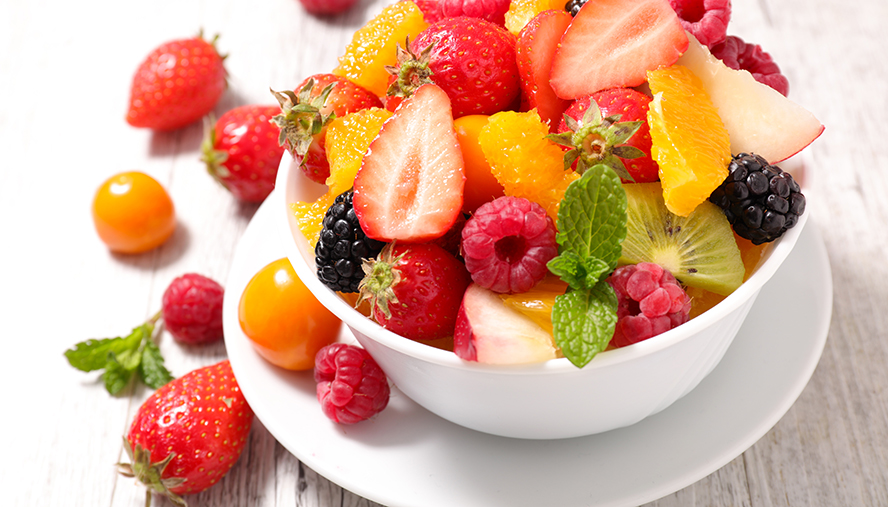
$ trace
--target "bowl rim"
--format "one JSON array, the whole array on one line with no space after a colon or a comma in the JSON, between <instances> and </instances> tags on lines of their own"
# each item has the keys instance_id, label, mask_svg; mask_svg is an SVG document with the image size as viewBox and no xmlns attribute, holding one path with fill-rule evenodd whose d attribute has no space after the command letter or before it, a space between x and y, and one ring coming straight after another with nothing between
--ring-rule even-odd
<instances>
[{"instance_id":1,"label":"bowl rim","mask_svg":"<svg viewBox=\"0 0 888 507\"><path fill-rule=\"evenodd\" d=\"M461 359L454 353L408 339L386 329L354 308L334 291L327 287L317 278L314 266L310 266L302 256L296 241L303 241L308 249L307 241L298 229L288 198L289 191L298 183L294 177L300 178L302 184L322 186L305 178L286 149L281 160L276 180L276 190L269 198L278 201L282 209L278 219L279 239L298 276L321 303L353 330L395 351L429 363L481 373L497 373L509 375L560 374L605 368L659 352L693 336L724 318L753 298L778 270L794 247L811 213L803 213L796 225L784 233L767 251L765 260L760 262L753 274L732 293L709 310L681 325L657 336L625 347L600 352L585 367L579 368L563 357L536 363L508 365L485 364Z\"/></svg>"}]
</instances>

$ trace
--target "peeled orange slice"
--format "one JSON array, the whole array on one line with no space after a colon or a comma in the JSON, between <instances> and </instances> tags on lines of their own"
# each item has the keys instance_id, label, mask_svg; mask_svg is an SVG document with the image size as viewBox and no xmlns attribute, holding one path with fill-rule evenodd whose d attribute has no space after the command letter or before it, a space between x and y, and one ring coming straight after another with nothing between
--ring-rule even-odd
<instances>
[{"instance_id":1,"label":"peeled orange slice","mask_svg":"<svg viewBox=\"0 0 888 507\"><path fill-rule=\"evenodd\" d=\"M381 97L385 96L388 85L389 74L384 67L397 65L397 56L396 47L399 43L403 47L408 36L412 40L428 26L423 17L422 11L411 1L407 0L394 3L386 8L355 33L351 42L347 47L344 55L339 58L339 64L332 73L339 76L345 77Z\"/></svg>"},{"instance_id":2,"label":"peeled orange slice","mask_svg":"<svg viewBox=\"0 0 888 507\"><path fill-rule=\"evenodd\" d=\"M679 64L646 73L649 85L654 97L648 112L648 120L652 142L652 155L659 166L659 174L667 209L676 215L687 216L701 203L707 200L714 189L725 180L731 158L729 135L715 107L712 103L699 78L688 69Z\"/></svg>"},{"instance_id":3,"label":"peeled orange slice","mask_svg":"<svg viewBox=\"0 0 888 507\"><path fill-rule=\"evenodd\" d=\"M546 138L549 133L548 127L541 119L535 109L525 113L506 111L492 115L478 137L483 152L491 168L491 172L503 187L506 195L525 198L541 205L552 219L557 221L558 208L568 185L580 176L572 170L565 171L563 160L564 152L558 145Z\"/></svg>"}]
</instances>

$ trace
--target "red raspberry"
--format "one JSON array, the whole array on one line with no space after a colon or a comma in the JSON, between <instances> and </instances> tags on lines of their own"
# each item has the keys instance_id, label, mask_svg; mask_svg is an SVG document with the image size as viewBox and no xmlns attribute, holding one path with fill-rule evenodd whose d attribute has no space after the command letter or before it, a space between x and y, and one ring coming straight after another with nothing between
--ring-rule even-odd
<instances>
[{"instance_id":1,"label":"red raspberry","mask_svg":"<svg viewBox=\"0 0 888 507\"><path fill-rule=\"evenodd\" d=\"M546 263L558 254L555 225L542 207L538 204L523 198L504 196L484 204L476 210L474 216L467 221L462 233L462 250L466 266L474 282L483 287L498 293L515 293L526 292L544 278L548 271Z\"/></svg>"},{"instance_id":2,"label":"red raspberry","mask_svg":"<svg viewBox=\"0 0 888 507\"><path fill-rule=\"evenodd\" d=\"M617 347L623 347L658 335L688 321L691 304L690 299L671 273L656 264L650 262L618 267L606 281L615 289L618 300L618 321L611 344Z\"/></svg>"},{"instance_id":3,"label":"red raspberry","mask_svg":"<svg viewBox=\"0 0 888 507\"><path fill-rule=\"evenodd\" d=\"M480 18L502 25L505 23L504 15L509 10L510 0L415 0L416 4L424 14L424 18L427 23L432 24L443 19L464 16Z\"/></svg>"},{"instance_id":4,"label":"red raspberry","mask_svg":"<svg viewBox=\"0 0 888 507\"><path fill-rule=\"evenodd\" d=\"M224 291L223 287L211 279L197 273L188 273L173 280L164 292L162 300L162 315L165 327L177 341L188 344L203 344L213 342L223 337L222 310Z\"/></svg>"},{"instance_id":5,"label":"red raspberry","mask_svg":"<svg viewBox=\"0 0 888 507\"><path fill-rule=\"evenodd\" d=\"M314 377L317 383L317 396L324 414L333 421L342 424L353 424L367 419L380 412L387 406L390 394L390 388L385 374L372 357L362 348L341 343L334 343L321 349L316 356Z\"/></svg>"},{"instance_id":6,"label":"red raspberry","mask_svg":"<svg viewBox=\"0 0 888 507\"><path fill-rule=\"evenodd\" d=\"M307 11L316 15L332 15L344 12L350 9L358 0L300 0L300 2Z\"/></svg>"},{"instance_id":7,"label":"red raspberry","mask_svg":"<svg viewBox=\"0 0 888 507\"><path fill-rule=\"evenodd\" d=\"M668 0L678 16L683 28L692 34L702 44L710 48L715 45L725 40L727 27L731 16L731 0Z\"/></svg>"},{"instance_id":8,"label":"red raspberry","mask_svg":"<svg viewBox=\"0 0 888 507\"><path fill-rule=\"evenodd\" d=\"M734 36L728 36L724 42L711 48L711 53L718 58L727 66L736 70L748 70L757 81L773 88L785 96L788 96L789 86L788 78L782 75L778 66L773 60L771 56L758 45L744 42L741 38Z\"/></svg>"}]
</instances>

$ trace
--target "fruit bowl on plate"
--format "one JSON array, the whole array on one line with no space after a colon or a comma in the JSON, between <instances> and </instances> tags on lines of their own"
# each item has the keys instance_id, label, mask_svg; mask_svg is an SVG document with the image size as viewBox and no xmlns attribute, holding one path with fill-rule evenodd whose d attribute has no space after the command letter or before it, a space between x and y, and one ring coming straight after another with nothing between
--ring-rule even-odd
<instances>
[{"instance_id":1,"label":"fruit bowl on plate","mask_svg":"<svg viewBox=\"0 0 888 507\"><path fill-rule=\"evenodd\" d=\"M399 390L431 412L458 425L494 435L531 439L558 439L595 434L631 425L666 408L696 387L716 366L733 340L760 291L780 266L794 246L805 224L807 215L768 248L754 273L732 293L714 307L674 329L627 347L603 351L581 369L562 357L538 363L519 365L494 365L462 360L455 353L398 336L368 318L317 278L313 249L300 230L290 206L296 201L311 202L324 194L326 187L307 179L289 154L285 152L278 174L275 194L279 230L286 253L298 275L319 300L348 326L358 341L374 358Z\"/></svg>"}]
</instances>

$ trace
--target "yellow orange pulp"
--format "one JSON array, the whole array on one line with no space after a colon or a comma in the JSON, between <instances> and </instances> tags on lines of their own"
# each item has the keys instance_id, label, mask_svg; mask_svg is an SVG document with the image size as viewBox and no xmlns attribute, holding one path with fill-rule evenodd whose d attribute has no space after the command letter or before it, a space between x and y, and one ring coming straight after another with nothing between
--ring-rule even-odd
<instances>
[{"instance_id":1,"label":"yellow orange pulp","mask_svg":"<svg viewBox=\"0 0 888 507\"><path fill-rule=\"evenodd\" d=\"M552 308L555 301L555 297L566 292L568 285L555 275L549 274L539 283L527 292L514 294L500 294L500 297L506 305L525 315L548 332L553 334L553 327L551 319Z\"/></svg>"},{"instance_id":2,"label":"yellow orange pulp","mask_svg":"<svg viewBox=\"0 0 888 507\"><path fill-rule=\"evenodd\" d=\"M552 219L557 221L558 208L568 185L580 177L573 170L564 171L563 158L564 152L560 147L546 138L549 133L548 127L540 118L535 109L525 113L506 111L492 115L479 135L479 142L494 175L504 188L506 195L525 198L541 205Z\"/></svg>"},{"instance_id":3,"label":"yellow orange pulp","mask_svg":"<svg viewBox=\"0 0 888 507\"><path fill-rule=\"evenodd\" d=\"M412 2L408 0L394 3L386 8L355 33L344 54L339 59L339 63L332 73L339 76L345 77L381 97L385 97L388 84L389 74L384 67L397 65L396 47L399 43L403 47L408 36L412 40L428 26L423 17L421 10Z\"/></svg>"},{"instance_id":4,"label":"yellow orange pulp","mask_svg":"<svg viewBox=\"0 0 888 507\"><path fill-rule=\"evenodd\" d=\"M546 10L564 10L565 6L565 1L559 0L512 0L509 9L505 14L505 27L513 34L517 36L524 27L533 17Z\"/></svg>"},{"instance_id":5,"label":"yellow orange pulp","mask_svg":"<svg viewBox=\"0 0 888 507\"><path fill-rule=\"evenodd\" d=\"M727 168L731 160L730 139L722 121L698 77L685 67L677 65L647 72L649 86L654 96L648 114L648 120L652 142L652 155L658 164L666 207L676 215L687 216L702 202L708 199L713 190L724 181L728 173Z\"/></svg>"}]
</instances>

